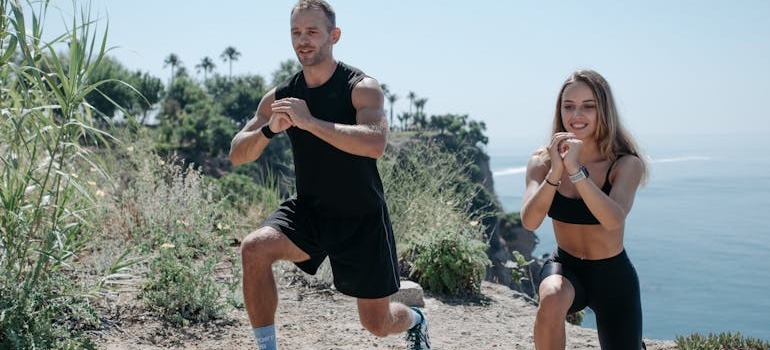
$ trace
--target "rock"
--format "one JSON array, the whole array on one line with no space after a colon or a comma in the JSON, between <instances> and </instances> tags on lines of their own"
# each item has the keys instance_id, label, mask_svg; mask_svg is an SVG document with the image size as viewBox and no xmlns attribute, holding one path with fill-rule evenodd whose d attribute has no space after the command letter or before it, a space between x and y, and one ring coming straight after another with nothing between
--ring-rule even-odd
<instances>
[{"instance_id":1,"label":"rock","mask_svg":"<svg viewBox=\"0 0 770 350\"><path fill-rule=\"evenodd\" d=\"M497 224L494 234L491 238L487 253L491 263L486 272L486 280L492 282L509 286L511 289L525 293L530 296L534 296L536 286L539 284L539 274L542 263L539 259L534 259L533 263L528 266L529 273L528 280L520 285L517 285L512 278L511 269L505 266L506 262L510 260L514 260L513 252L518 251L524 256L525 260L533 260L532 253L538 241L537 237L533 232L526 229L517 221L504 220L500 220Z\"/></svg>"},{"instance_id":2,"label":"rock","mask_svg":"<svg viewBox=\"0 0 770 350\"><path fill-rule=\"evenodd\" d=\"M408 306L420 307L424 307L425 305L423 288L418 284L412 281L405 280L401 282L400 290L391 296L391 301L398 302L402 303Z\"/></svg>"}]
</instances>

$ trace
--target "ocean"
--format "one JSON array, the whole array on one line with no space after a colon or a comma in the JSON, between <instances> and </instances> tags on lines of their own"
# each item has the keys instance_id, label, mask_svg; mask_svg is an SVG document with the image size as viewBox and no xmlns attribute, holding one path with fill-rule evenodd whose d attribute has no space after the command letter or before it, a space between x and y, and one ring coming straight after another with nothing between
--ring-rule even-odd
<instances>
[{"instance_id":1,"label":"ocean","mask_svg":"<svg viewBox=\"0 0 770 350\"><path fill-rule=\"evenodd\" d=\"M770 214L770 142L761 134L727 135L680 135L639 140L651 166L651 176L646 186L639 189L632 209L626 221L625 247L638 272L641 288L644 329L644 338L673 339L678 335L718 333L724 331L739 332L743 335L770 341L770 229L767 222ZM529 156L537 144L527 149L501 149L489 151L496 192L506 211L520 211L524 185L524 172ZM556 246L550 219L548 217L536 231L539 240L534 255L539 256L552 252ZM589 309L583 327L595 328L595 318Z\"/></svg>"}]
</instances>

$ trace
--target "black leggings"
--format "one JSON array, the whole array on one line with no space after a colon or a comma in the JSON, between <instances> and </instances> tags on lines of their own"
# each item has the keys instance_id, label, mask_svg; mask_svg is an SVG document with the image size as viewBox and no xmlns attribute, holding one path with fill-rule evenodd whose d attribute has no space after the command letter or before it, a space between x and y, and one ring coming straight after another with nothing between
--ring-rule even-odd
<instances>
[{"instance_id":1,"label":"black leggings","mask_svg":"<svg viewBox=\"0 0 770 350\"><path fill-rule=\"evenodd\" d=\"M559 248L552 257L543 267L541 274L542 279L554 274L562 275L571 282L575 290L575 297L569 311L571 313L581 310L587 306L595 312L598 333L601 349L606 350L615 350L642 349L642 319L639 282L637 274L625 251L614 257L598 260L584 260L573 256Z\"/></svg>"}]
</instances>

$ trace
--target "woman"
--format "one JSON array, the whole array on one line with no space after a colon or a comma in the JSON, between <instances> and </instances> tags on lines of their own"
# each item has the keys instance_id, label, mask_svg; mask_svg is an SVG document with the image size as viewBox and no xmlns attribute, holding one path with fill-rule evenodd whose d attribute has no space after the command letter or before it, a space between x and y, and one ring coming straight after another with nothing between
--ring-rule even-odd
<instances>
[{"instance_id":1,"label":"woman","mask_svg":"<svg viewBox=\"0 0 770 350\"><path fill-rule=\"evenodd\" d=\"M637 187L646 179L647 167L640 155L634 141L620 123L617 110L609 85L603 77L591 70L578 70L564 82L558 97L550 143L533 154L527 166L526 185L521 212L523 227L534 231L542 222L546 214L552 218L558 249L544 266L541 273L542 281L539 288L540 301L535 323L535 344L537 349L564 349L566 345L565 320L568 314L589 307L595 312L601 349L642 349L642 318L638 277L624 249L623 241L625 219L632 206Z\"/></svg>"}]
</instances>

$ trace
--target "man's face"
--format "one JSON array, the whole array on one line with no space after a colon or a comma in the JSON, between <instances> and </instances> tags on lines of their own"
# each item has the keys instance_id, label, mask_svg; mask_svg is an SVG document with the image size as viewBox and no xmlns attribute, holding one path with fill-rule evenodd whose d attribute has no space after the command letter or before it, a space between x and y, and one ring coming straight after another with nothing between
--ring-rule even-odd
<instances>
[{"instance_id":1,"label":"man's face","mask_svg":"<svg viewBox=\"0 0 770 350\"><path fill-rule=\"evenodd\" d=\"M294 49L298 59L303 66L312 66L332 57L332 45L336 43L339 38L339 28L334 28L330 29L330 24L322 10L311 9L296 11L291 18L291 36Z\"/></svg>"}]
</instances>

